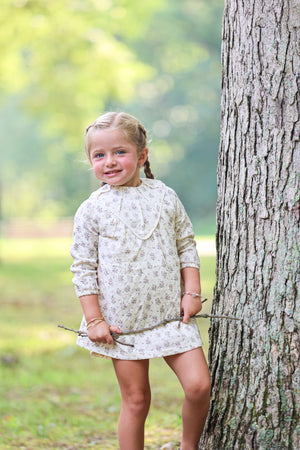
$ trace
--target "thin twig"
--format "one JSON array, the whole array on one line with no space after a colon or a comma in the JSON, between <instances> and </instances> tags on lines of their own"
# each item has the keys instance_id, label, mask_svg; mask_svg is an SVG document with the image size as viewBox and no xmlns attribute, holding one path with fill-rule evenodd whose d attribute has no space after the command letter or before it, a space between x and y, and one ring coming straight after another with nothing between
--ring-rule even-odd
<instances>
[{"instance_id":1,"label":"thin twig","mask_svg":"<svg viewBox=\"0 0 300 450\"><path fill-rule=\"evenodd\" d=\"M59 325L57 326L66 330L71 331L77 334L81 337L88 337L88 335L87 333L80 330L75 330L71 328L66 327L62 325ZM112 337L115 342L120 335L121 334L115 333L111 333ZM134 347L132 344L125 343L121 341L118 340L117 342L120 344L127 346Z\"/></svg>"},{"instance_id":2,"label":"thin twig","mask_svg":"<svg viewBox=\"0 0 300 450\"><path fill-rule=\"evenodd\" d=\"M166 319L162 321L151 326L143 328L136 330L132 330L125 332L118 333L112 332L111 334L115 342L117 342L122 345L133 346L132 344L128 344L118 340L120 336L124 336L141 333L145 331L150 331L158 327L166 324L172 322L177 321L182 322L184 317L180 316L172 318ZM198 314L191 317L194 318L208 318L225 319L236 320L240 321L241 319L236 317L224 315L204 314ZM88 334L86 332L79 330L75 330L71 328L68 328L62 325L58 325L58 327L74 332L78 334L78 336L84 337L88 337ZM201 302L204 303L208 299L205 299Z\"/></svg>"},{"instance_id":3,"label":"thin twig","mask_svg":"<svg viewBox=\"0 0 300 450\"><path fill-rule=\"evenodd\" d=\"M162 321L151 326L143 328L136 330L131 330L126 332L118 333L113 333L114 335L119 336L124 336L134 334L138 334L145 331L150 331L160 326L164 325L168 323L177 321L181 322L183 321L183 317L182 316L178 316L173 318L165 319ZM235 317L222 315L202 314L198 314L190 317L193 318L214 318L225 319L242 320L240 319Z\"/></svg>"}]
</instances>

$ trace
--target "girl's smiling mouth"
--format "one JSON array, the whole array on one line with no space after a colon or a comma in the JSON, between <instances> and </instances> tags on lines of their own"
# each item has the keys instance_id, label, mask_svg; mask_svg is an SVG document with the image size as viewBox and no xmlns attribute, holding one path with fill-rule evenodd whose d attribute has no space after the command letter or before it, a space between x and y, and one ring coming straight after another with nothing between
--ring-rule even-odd
<instances>
[{"instance_id":1,"label":"girl's smiling mouth","mask_svg":"<svg viewBox=\"0 0 300 450\"><path fill-rule=\"evenodd\" d=\"M110 176L115 175L121 172L123 170L116 170L112 171L106 172L104 173L106 176Z\"/></svg>"}]
</instances>

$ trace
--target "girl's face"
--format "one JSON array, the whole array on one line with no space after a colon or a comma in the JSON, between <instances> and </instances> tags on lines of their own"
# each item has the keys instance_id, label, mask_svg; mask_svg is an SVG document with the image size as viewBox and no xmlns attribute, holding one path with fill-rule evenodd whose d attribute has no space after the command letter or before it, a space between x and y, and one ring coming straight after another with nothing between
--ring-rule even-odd
<instances>
[{"instance_id":1,"label":"girl's face","mask_svg":"<svg viewBox=\"0 0 300 450\"><path fill-rule=\"evenodd\" d=\"M148 152L147 148L143 149L138 155L135 145L127 140L121 130L113 129L96 129L90 132L88 139L88 145L90 158L95 175L101 181L110 185L121 186L138 186L140 183L140 170L147 158Z\"/></svg>"}]
</instances>

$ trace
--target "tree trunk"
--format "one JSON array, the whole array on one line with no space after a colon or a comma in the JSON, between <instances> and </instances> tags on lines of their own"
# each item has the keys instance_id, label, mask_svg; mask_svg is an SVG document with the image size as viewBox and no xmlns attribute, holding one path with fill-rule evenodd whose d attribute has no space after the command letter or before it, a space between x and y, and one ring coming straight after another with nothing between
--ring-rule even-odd
<instances>
[{"instance_id":1,"label":"tree trunk","mask_svg":"<svg viewBox=\"0 0 300 450\"><path fill-rule=\"evenodd\" d=\"M227 0L224 10L222 60L223 64L221 134L218 173L217 233L216 238L217 251L216 282L212 313L231 315L242 318L241 322L213 319L210 328L209 362L212 379L212 401L205 431L199 447L211 450L232 449L298 449L300 440L298 418L300 370L299 363L299 302L296 310L296 303L299 299L300 243L300 230L299 176L300 164L299 79L296 74L299 69L300 31L299 0Z\"/></svg>"}]
</instances>

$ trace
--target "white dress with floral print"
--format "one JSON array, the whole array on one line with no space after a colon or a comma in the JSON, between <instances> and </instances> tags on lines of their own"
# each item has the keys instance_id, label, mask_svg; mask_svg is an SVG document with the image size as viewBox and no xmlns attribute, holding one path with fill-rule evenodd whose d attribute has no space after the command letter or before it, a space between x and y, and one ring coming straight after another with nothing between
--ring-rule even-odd
<instances>
[{"instance_id":1,"label":"white dress with floral print","mask_svg":"<svg viewBox=\"0 0 300 450\"><path fill-rule=\"evenodd\" d=\"M93 193L79 208L75 216L73 240L71 254L74 260L71 269L74 275L73 280L78 297L97 293L101 310L107 323L118 326L123 332L149 327L164 320L180 316L181 289L182 287L180 269L187 267L200 267L191 223L175 192L159 180L142 179L141 185L137 187L115 186L105 185ZM165 356L184 352L202 346L199 330L195 319L191 319L189 324L174 322L167 323L152 330L136 334L121 336L111 345L94 343L87 337L78 337L77 344L89 350L92 354L120 359L134 360ZM84 316L79 330L86 331L86 322ZM132 345L126 346L118 343L118 339Z\"/></svg>"}]
</instances>

